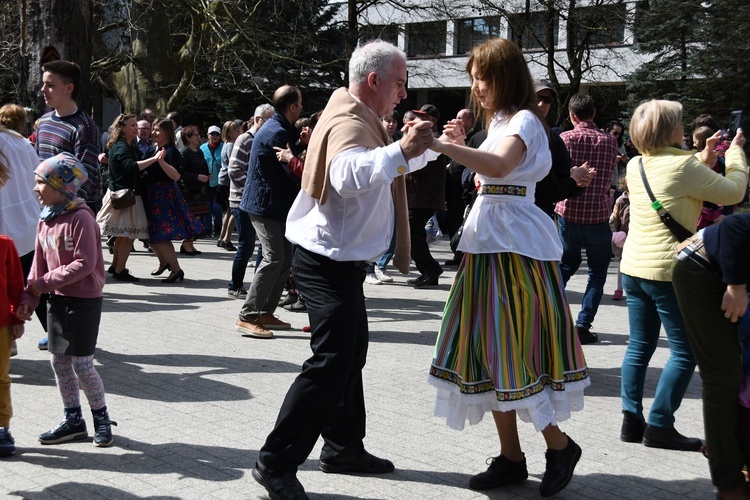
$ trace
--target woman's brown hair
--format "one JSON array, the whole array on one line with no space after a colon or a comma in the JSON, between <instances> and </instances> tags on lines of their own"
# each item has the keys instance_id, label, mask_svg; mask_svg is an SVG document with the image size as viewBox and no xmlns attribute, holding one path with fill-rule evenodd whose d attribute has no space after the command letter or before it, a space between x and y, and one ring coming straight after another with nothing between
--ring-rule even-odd
<instances>
[{"instance_id":1,"label":"woman's brown hair","mask_svg":"<svg viewBox=\"0 0 750 500\"><path fill-rule=\"evenodd\" d=\"M465 68L471 77L472 69L482 81L487 83L491 93L488 97L489 101L489 109L483 109L473 93L471 95L472 106L477 117L484 113L485 128L487 128L494 114L499 111L511 116L523 109L528 110L538 117L547 131L548 129L546 121L538 108L537 97L529 70L523 54L518 46L509 40L500 38L493 38L478 46L474 47L470 54Z\"/></svg>"},{"instance_id":2,"label":"woman's brown hair","mask_svg":"<svg viewBox=\"0 0 750 500\"><path fill-rule=\"evenodd\" d=\"M15 104L7 104L0 107L0 124L6 128L13 130L23 135L26 130L26 126L27 114L25 109Z\"/></svg>"},{"instance_id":3,"label":"woman's brown hair","mask_svg":"<svg viewBox=\"0 0 750 500\"><path fill-rule=\"evenodd\" d=\"M136 114L127 114L123 113L118 116L114 121L111 127L111 132L106 144L106 149L109 150L122 136L122 127L124 127L128 120L132 119L136 119Z\"/></svg>"},{"instance_id":4,"label":"woman's brown hair","mask_svg":"<svg viewBox=\"0 0 750 500\"><path fill-rule=\"evenodd\" d=\"M171 146L175 146L176 140L174 129L174 126L171 120L166 118L156 118L153 123L153 128L158 128L160 132L165 139L165 147Z\"/></svg>"}]
</instances>

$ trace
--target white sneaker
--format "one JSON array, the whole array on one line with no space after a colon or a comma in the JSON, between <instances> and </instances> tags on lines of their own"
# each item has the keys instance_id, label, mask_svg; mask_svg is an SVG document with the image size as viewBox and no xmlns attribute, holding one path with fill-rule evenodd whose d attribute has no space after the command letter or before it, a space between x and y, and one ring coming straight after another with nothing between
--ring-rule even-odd
<instances>
[{"instance_id":1,"label":"white sneaker","mask_svg":"<svg viewBox=\"0 0 750 500\"><path fill-rule=\"evenodd\" d=\"M364 282L372 285L381 285L382 281L377 277L375 273L368 273Z\"/></svg>"},{"instance_id":2,"label":"white sneaker","mask_svg":"<svg viewBox=\"0 0 750 500\"><path fill-rule=\"evenodd\" d=\"M376 266L374 271L375 277L379 280L384 283L391 282L393 282L393 278L384 271Z\"/></svg>"}]
</instances>

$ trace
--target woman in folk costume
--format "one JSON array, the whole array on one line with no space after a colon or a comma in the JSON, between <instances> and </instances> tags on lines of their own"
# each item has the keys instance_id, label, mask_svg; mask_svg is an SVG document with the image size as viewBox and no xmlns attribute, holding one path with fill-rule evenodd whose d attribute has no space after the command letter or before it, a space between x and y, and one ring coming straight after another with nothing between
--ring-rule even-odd
<instances>
[{"instance_id":1,"label":"woman in folk costume","mask_svg":"<svg viewBox=\"0 0 750 500\"><path fill-rule=\"evenodd\" d=\"M576 333L558 269L563 250L553 221L533 203L535 184L546 176L551 166L546 127L539 110L531 76L521 51L509 40L493 39L473 49L466 66L472 81L472 101L487 114L488 137L478 150L454 143L436 141L431 149L445 154L476 172L481 184L478 197L466 221L459 248L465 254L447 301L430 371L430 382L438 388L435 415L447 417L448 426L462 430L467 419L471 425L480 422L487 411L492 411L502 448L487 470L471 478L468 486L479 491L526 480L528 473L517 430L516 417L532 422L547 442L546 469L540 487L541 496L553 496L568 484L582 452L578 445L558 428L558 423L583 407L583 391L590 383L584 356ZM447 124L444 137L462 138L463 131L456 121Z\"/></svg>"}]
</instances>

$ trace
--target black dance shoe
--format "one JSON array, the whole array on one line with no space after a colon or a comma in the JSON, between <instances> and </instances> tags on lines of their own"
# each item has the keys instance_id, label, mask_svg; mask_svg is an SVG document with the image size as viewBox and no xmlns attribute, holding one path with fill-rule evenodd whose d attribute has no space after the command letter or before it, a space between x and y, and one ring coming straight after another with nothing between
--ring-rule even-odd
<instances>
[{"instance_id":1,"label":"black dance shoe","mask_svg":"<svg viewBox=\"0 0 750 500\"><path fill-rule=\"evenodd\" d=\"M497 488L504 485L514 484L525 481L528 477L528 472L525 458L519 462L515 462L508 459L502 455L490 459L489 466L487 470L470 478L469 485L471 489L480 491Z\"/></svg>"},{"instance_id":2,"label":"black dance shoe","mask_svg":"<svg viewBox=\"0 0 750 500\"><path fill-rule=\"evenodd\" d=\"M164 283L173 283L179 279L181 283L184 279L184 272L181 268L179 271L172 272L169 277L161 281Z\"/></svg>"},{"instance_id":3,"label":"black dance shoe","mask_svg":"<svg viewBox=\"0 0 750 500\"><path fill-rule=\"evenodd\" d=\"M138 282L139 278L135 277L130 273L128 269L124 269L121 273L113 272L112 276L115 280L125 282Z\"/></svg>"},{"instance_id":4,"label":"black dance shoe","mask_svg":"<svg viewBox=\"0 0 750 500\"><path fill-rule=\"evenodd\" d=\"M251 472L253 479L265 488L272 499L289 500L309 500L302 485L297 478L295 473L289 472L276 474L269 471L260 462L256 462L256 466Z\"/></svg>"},{"instance_id":5,"label":"black dance shoe","mask_svg":"<svg viewBox=\"0 0 750 500\"><path fill-rule=\"evenodd\" d=\"M168 263L161 265L155 270L150 273L153 276L159 276L163 274L165 270L170 270L171 272L171 265Z\"/></svg>"},{"instance_id":6,"label":"black dance shoe","mask_svg":"<svg viewBox=\"0 0 750 500\"><path fill-rule=\"evenodd\" d=\"M555 495L567 486L572 478L575 467L581 456L582 452L581 448L568 436L568 444L564 450L558 450L548 449L545 454L546 460L546 470L541 482L539 490L542 497L549 497Z\"/></svg>"},{"instance_id":7,"label":"black dance shoe","mask_svg":"<svg viewBox=\"0 0 750 500\"><path fill-rule=\"evenodd\" d=\"M392 462L388 460L376 457L365 450L360 455L354 459L321 458L319 468L322 471L328 473L348 473L371 474L381 474L394 472L395 468Z\"/></svg>"}]
</instances>

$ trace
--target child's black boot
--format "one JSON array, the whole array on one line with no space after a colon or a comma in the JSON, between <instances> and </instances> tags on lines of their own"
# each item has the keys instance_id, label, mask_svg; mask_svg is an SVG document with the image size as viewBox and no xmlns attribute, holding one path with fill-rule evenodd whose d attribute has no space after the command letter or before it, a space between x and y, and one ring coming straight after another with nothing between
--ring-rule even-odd
<instances>
[{"instance_id":1,"label":"child's black boot","mask_svg":"<svg viewBox=\"0 0 750 500\"><path fill-rule=\"evenodd\" d=\"M88 436L85 422L82 418L81 407L65 408L65 419L55 428L40 435L39 440L41 444L57 444L65 442L74 441L85 440Z\"/></svg>"},{"instance_id":2,"label":"child's black boot","mask_svg":"<svg viewBox=\"0 0 750 500\"><path fill-rule=\"evenodd\" d=\"M96 447L108 447L112 445L114 440L111 428L112 425L117 425L117 423L110 420L106 406L98 410L92 410L92 413L94 421L95 433L93 442Z\"/></svg>"}]
</instances>

